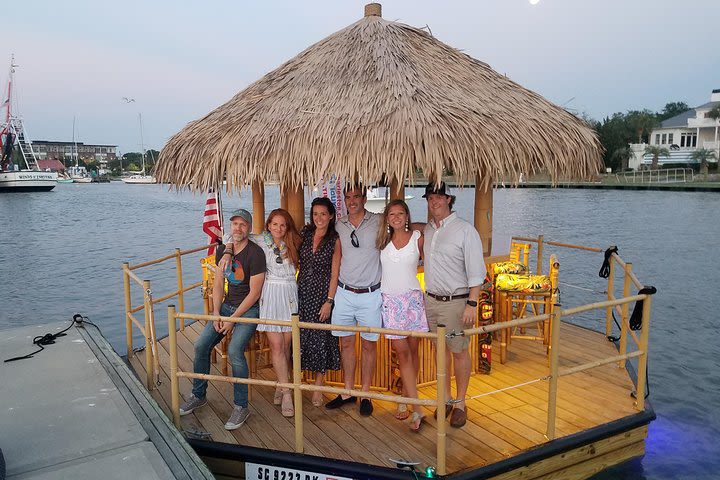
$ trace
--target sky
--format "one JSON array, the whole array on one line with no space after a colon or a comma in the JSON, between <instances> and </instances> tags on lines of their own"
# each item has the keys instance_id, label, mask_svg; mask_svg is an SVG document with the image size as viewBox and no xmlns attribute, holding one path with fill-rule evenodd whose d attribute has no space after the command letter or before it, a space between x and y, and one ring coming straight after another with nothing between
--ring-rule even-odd
<instances>
[{"instance_id":1,"label":"sky","mask_svg":"<svg viewBox=\"0 0 720 480\"><path fill-rule=\"evenodd\" d=\"M71 141L74 117L77 142L117 145L122 153L141 150L140 118L142 114L142 146L158 149L187 123L201 117L312 44L362 18L365 1L338 0L272 1L211 0L202 3L183 0L116 1L94 0L16 1L0 32L0 80L6 85L11 54L15 53L17 101L30 139ZM667 102L683 101L692 107L708 102L712 89L720 88L720 0L540 0L534 5L528 0L484 0L462 1L389 0L382 2L383 18L419 27L428 26L436 38L484 62L497 71L559 105L599 120L614 113L637 109L661 110Z\"/></svg>"}]
</instances>

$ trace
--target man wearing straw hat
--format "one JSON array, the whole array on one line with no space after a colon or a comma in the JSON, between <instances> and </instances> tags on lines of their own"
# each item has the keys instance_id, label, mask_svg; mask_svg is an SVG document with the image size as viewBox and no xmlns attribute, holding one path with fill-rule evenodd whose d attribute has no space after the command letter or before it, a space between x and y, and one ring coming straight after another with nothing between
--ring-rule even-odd
<instances>
[{"instance_id":1,"label":"man wearing straw hat","mask_svg":"<svg viewBox=\"0 0 720 480\"><path fill-rule=\"evenodd\" d=\"M376 246L376 240L380 223L380 215L369 212L364 208L367 200L366 190L362 185L357 184L346 188L344 194L348 215L343 217L335 224L341 243L342 252L338 286L335 299L328 299L334 306L332 316L332 325L375 327L382 328L381 308L382 302L380 287L381 272L380 253ZM356 364L355 332L333 331L333 335L340 337L342 369L345 388L350 389L354 388ZM360 334L362 355L361 360L361 389L368 392L376 364L377 342L380 334L364 332ZM357 402L357 397L339 395L325 405L327 409L335 409L347 403ZM373 408L371 400L364 397L360 402L359 413L364 416L372 415Z\"/></svg>"},{"instance_id":2,"label":"man wearing straw hat","mask_svg":"<svg viewBox=\"0 0 720 480\"><path fill-rule=\"evenodd\" d=\"M457 428L465 425L467 419L465 400L471 369L471 359L468 351L469 337L453 335L474 326L480 289L485 277L485 268L482 245L478 232L470 223L461 219L452 210L456 197L450 193L449 187L443 182L436 186L429 184L422 198L427 198L430 220L425 227L424 260L426 295L426 312L430 331L437 331L438 324L445 324L448 333L446 366L453 360L457 394L456 400L446 405L444 415L450 417L450 425ZM446 398L451 399L450 382L447 382Z\"/></svg>"},{"instance_id":3,"label":"man wearing straw hat","mask_svg":"<svg viewBox=\"0 0 720 480\"><path fill-rule=\"evenodd\" d=\"M259 313L258 301L262 291L266 269L265 255L261 247L249 240L248 236L252 226L252 216L246 209L237 209L232 212L230 219L232 240L226 247L220 246L216 253L216 260L219 264L213 284L213 315L237 318L258 318ZM248 378L248 368L244 352L257 327L255 323L245 324L219 320L212 322L208 322L195 343L194 372L208 374L210 370L210 355L212 350L227 334L232 333L228 351L234 377ZM239 428L246 420L249 415L247 384L233 383L234 409L225 425L225 429L232 430ZM208 384L207 380L193 379L192 395L180 407L180 415L186 415L207 404L206 393ZM227 294L223 295L225 279L228 283ZM219 262L225 256L229 256L228 261Z\"/></svg>"}]
</instances>

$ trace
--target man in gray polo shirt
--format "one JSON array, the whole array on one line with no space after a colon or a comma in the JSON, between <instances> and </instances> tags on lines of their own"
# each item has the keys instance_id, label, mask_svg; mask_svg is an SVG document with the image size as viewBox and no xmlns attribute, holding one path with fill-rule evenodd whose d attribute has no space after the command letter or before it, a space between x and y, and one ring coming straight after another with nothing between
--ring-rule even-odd
<instances>
[{"instance_id":1,"label":"man in gray polo shirt","mask_svg":"<svg viewBox=\"0 0 720 480\"><path fill-rule=\"evenodd\" d=\"M425 227L424 260L426 295L426 312L430 330L436 332L438 323L446 325L448 333L459 333L464 329L474 327L480 288L486 276L482 245L478 233L472 225L459 217L451 210L455 200L445 183L436 186L428 185L425 194L431 219ZM447 351L446 365L453 359L457 393L455 408L450 404L446 405L445 416L450 416L451 427L462 427L467 420L465 400L471 369L471 359L468 351L469 339L465 336L446 337ZM448 381L446 396L451 399L450 385Z\"/></svg>"},{"instance_id":2,"label":"man in gray polo shirt","mask_svg":"<svg viewBox=\"0 0 720 480\"><path fill-rule=\"evenodd\" d=\"M364 210L367 199L366 190L363 186L347 187L344 194L348 215L340 218L335 227L341 242L342 252L338 286L334 302L332 317L332 325L382 327L381 309L382 303L380 288L381 270L380 253L376 246L376 242L381 216ZM345 388L350 389L354 387L356 365L355 332L333 331L333 335L340 337L342 366ZM361 382L363 391L369 391L371 380L375 369L378 334L368 333L361 333ZM338 408L344 404L357 401L356 397L339 395L325 405L327 409ZM366 416L372 415L373 407L370 399L363 398L360 403L360 414Z\"/></svg>"}]
</instances>

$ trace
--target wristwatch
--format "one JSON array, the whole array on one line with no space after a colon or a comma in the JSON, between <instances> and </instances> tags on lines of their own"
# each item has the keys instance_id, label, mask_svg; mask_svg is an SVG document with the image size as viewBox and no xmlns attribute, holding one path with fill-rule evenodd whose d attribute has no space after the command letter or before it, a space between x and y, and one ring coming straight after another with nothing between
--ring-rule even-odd
<instances>
[{"instance_id":1,"label":"wristwatch","mask_svg":"<svg viewBox=\"0 0 720 480\"><path fill-rule=\"evenodd\" d=\"M467 299L466 304L472 307L476 307L478 306L478 302L474 300L468 300Z\"/></svg>"},{"instance_id":2,"label":"wristwatch","mask_svg":"<svg viewBox=\"0 0 720 480\"><path fill-rule=\"evenodd\" d=\"M327 303L331 305L334 305L335 301L334 303L334 298L332 297L327 297L326 302Z\"/></svg>"}]
</instances>

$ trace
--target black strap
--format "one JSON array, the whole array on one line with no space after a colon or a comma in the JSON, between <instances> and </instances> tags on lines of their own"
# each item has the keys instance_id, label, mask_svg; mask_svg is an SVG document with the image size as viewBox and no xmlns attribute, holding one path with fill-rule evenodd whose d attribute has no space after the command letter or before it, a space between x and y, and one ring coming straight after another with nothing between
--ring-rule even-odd
<instances>
[{"instance_id":1,"label":"black strap","mask_svg":"<svg viewBox=\"0 0 720 480\"><path fill-rule=\"evenodd\" d=\"M630 329L635 331L640 329L642 325L642 314L643 300L638 300L635 305L629 321L629 325ZM654 295L658 290L653 286L647 286L639 290L638 294Z\"/></svg>"},{"instance_id":2,"label":"black strap","mask_svg":"<svg viewBox=\"0 0 720 480\"><path fill-rule=\"evenodd\" d=\"M604 260L599 272L599 276L602 278L608 278L610 271L610 258L612 254L618 252L617 246L612 246L605 251L604 256Z\"/></svg>"}]
</instances>

